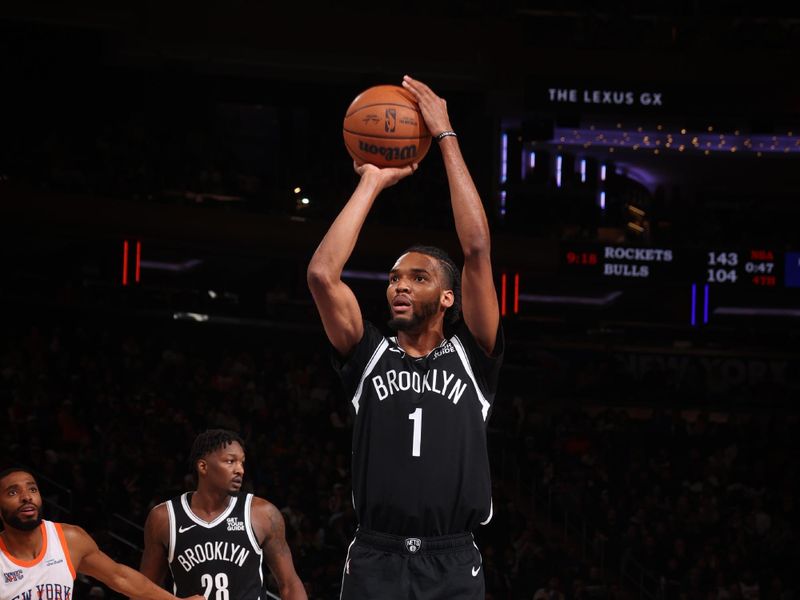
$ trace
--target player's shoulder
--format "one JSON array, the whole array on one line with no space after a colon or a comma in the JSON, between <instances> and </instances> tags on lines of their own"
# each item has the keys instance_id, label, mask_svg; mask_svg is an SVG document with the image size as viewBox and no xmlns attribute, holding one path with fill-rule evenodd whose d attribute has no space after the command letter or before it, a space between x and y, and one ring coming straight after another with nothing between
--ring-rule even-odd
<instances>
[{"instance_id":1,"label":"player's shoulder","mask_svg":"<svg viewBox=\"0 0 800 600\"><path fill-rule=\"evenodd\" d=\"M468 351L468 354L472 354L481 358L496 359L502 356L504 352L504 337L502 321L498 324L498 327L494 346L490 352L480 346L473 333L463 319L461 319L450 328L447 337L452 342L456 341Z\"/></svg>"},{"instance_id":2,"label":"player's shoulder","mask_svg":"<svg viewBox=\"0 0 800 600\"><path fill-rule=\"evenodd\" d=\"M165 501L159 504L158 504L151 508L146 519L145 527L167 527L169 523L168 507L167 505L169 501Z\"/></svg>"},{"instance_id":3,"label":"player's shoulder","mask_svg":"<svg viewBox=\"0 0 800 600\"><path fill-rule=\"evenodd\" d=\"M84 536L88 536L88 534L81 526L65 523L54 523L55 526L60 528L64 535L66 539L70 539L79 537Z\"/></svg>"},{"instance_id":4,"label":"player's shoulder","mask_svg":"<svg viewBox=\"0 0 800 600\"><path fill-rule=\"evenodd\" d=\"M363 322L364 329L363 338L364 340L375 341L389 340L391 339L387 332L383 330L372 322L365 319Z\"/></svg>"},{"instance_id":5,"label":"player's shoulder","mask_svg":"<svg viewBox=\"0 0 800 600\"><path fill-rule=\"evenodd\" d=\"M334 366L338 371L347 367L359 366L369 361L376 349L390 343L385 333L371 322L365 319L363 322L363 332L361 338L347 353L343 354L337 353L334 357Z\"/></svg>"},{"instance_id":6,"label":"player's shoulder","mask_svg":"<svg viewBox=\"0 0 800 600\"><path fill-rule=\"evenodd\" d=\"M273 526L283 522L283 515L279 509L272 503L266 499L253 495L251 503L251 519L255 525L265 528L267 531L272 530Z\"/></svg>"},{"instance_id":7,"label":"player's shoulder","mask_svg":"<svg viewBox=\"0 0 800 600\"><path fill-rule=\"evenodd\" d=\"M253 495L251 501L251 510L253 513L258 512L263 513L268 515L281 514L277 507L267 499Z\"/></svg>"},{"instance_id":8,"label":"player's shoulder","mask_svg":"<svg viewBox=\"0 0 800 600\"><path fill-rule=\"evenodd\" d=\"M89 534L81 526L65 523L56 523L55 525L60 528L73 559L77 564L82 556L96 549L96 544Z\"/></svg>"}]
</instances>

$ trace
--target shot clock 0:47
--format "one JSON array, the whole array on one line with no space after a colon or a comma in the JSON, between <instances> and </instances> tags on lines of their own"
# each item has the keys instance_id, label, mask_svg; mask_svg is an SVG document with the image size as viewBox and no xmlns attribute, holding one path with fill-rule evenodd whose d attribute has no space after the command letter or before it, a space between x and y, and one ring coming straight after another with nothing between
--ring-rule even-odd
<instances>
[{"instance_id":1,"label":"shot clock 0:47","mask_svg":"<svg viewBox=\"0 0 800 600\"><path fill-rule=\"evenodd\" d=\"M775 263L775 255L772 250L760 249L751 249L743 253L726 251L707 251L707 283L734 284L738 282L763 287L776 287L777 277Z\"/></svg>"}]
</instances>

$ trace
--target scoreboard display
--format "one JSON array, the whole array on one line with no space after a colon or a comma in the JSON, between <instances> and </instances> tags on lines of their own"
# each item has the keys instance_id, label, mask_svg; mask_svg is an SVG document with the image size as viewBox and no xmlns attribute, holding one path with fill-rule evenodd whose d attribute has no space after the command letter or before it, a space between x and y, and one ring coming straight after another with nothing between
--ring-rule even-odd
<instances>
[{"instance_id":1,"label":"scoreboard display","mask_svg":"<svg viewBox=\"0 0 800 600\"><path fill-rule=\"evenodd\" d=\"M704 283L734 284L739 283L751 284L755 286L777 287L778 275L775 258L775 252L770 249L751 249L743 252L731 251L716 251L712 250L707 252L707 272Z\"/></svg>"},{"instance_id":2,"label":"scoreboard display","mask_svg":"<svg viewBox=\"0 0 800 600\"><path fill-rule=\"evenodd\" d=\"M652 283L656 284L683 283L712 284L716 286L762 288L800 288L800 252L783 252L767 247L741 248L692 248L636 247L607 244L564 243L561 249L561 269L562 273L600 281L619 283Z\"/></svg>"}]
</instances>

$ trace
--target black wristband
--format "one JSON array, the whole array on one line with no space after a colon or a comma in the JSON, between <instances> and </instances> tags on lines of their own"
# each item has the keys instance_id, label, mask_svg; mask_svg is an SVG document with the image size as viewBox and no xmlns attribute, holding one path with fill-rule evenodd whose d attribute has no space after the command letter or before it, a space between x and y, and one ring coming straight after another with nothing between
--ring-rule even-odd
<instances>
[{"instance_id":1,"label":"black wristband","mask_svg":"<svg viewBox=\"0 0 800 600\"><path fill-rule=\"evenodd\" d=\"M442 132L435 136L436 141L439 142L444 138L450 136L457 137L457 135L454 131L450 130L447 130Z\"/></svg>"}]
</instances>

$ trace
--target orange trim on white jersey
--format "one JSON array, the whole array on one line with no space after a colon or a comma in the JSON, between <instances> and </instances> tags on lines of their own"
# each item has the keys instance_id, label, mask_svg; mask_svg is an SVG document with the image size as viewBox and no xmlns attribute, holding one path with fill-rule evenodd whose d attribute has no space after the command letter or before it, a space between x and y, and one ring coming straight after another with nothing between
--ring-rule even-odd
<instances>
[{"instance_id":1,"label":"orange trim on white jersey","mask_svg":"<svg viewBox=\"0 0 800 600\"><path fill-rule=\"evenodd\" d=\"M14 557L9 551L2 537L0 537L0 550L12 563L22 567L28 568L37 565L43 558L47 549L48 538L44 521L42 521L40 528L40 532L43 541L41 550L35 558L31 560L24 560Z\"/></svg>"},{"instance_id":2,"label":"orange trim on white jersey","mask_svg":"<svg viewBox=\"0 0 800 600\"><path fill-rule=\"evenodd\" d=\"M68 565L71 574L74 580L76 577L76 571L74 567L69 549L61 523L54 523L62 549Z\"/></svg>"}]
</instances>

